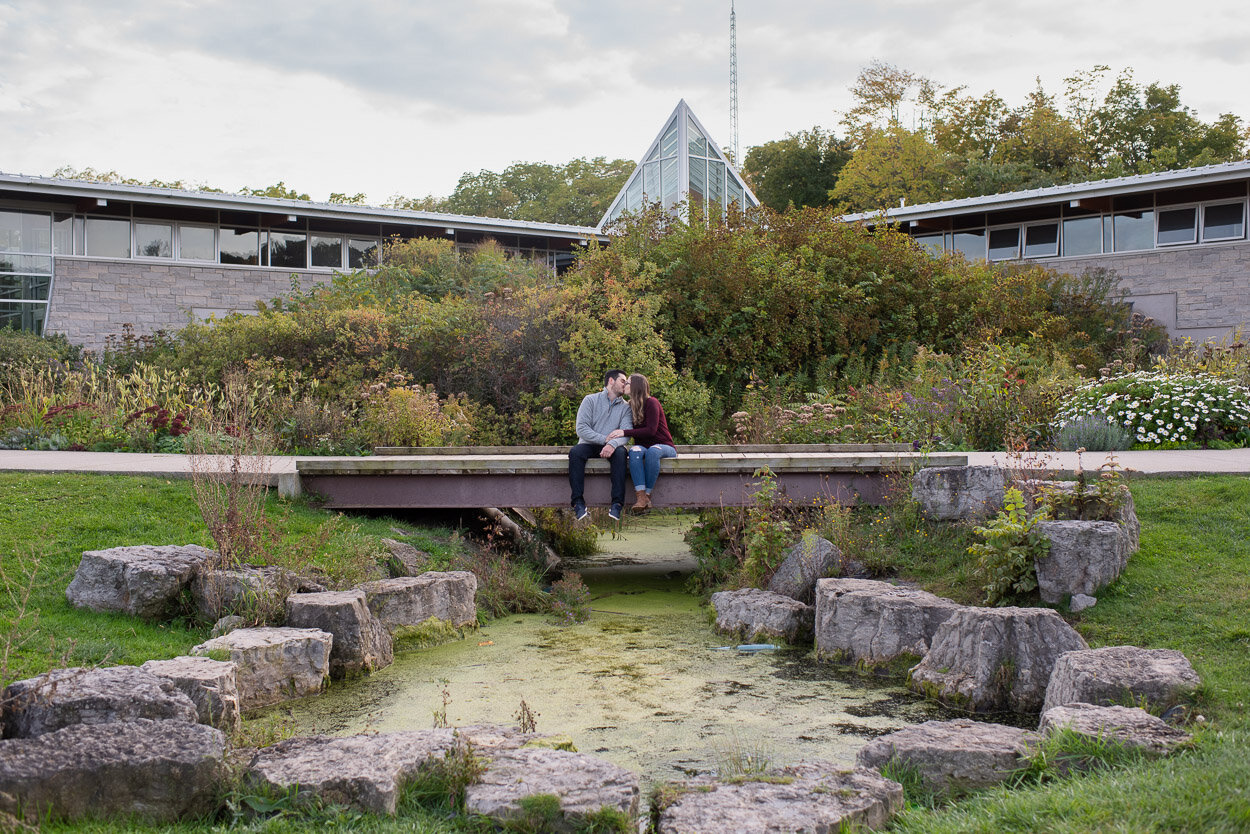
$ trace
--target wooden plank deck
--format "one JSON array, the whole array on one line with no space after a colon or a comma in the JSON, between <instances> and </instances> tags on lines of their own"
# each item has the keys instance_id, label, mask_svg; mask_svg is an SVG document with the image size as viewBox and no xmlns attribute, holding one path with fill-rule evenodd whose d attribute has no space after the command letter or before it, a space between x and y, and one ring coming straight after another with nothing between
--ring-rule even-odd
<instances>
[{"instance_id":1,"label":"wooden plank deck","mask_svg":"<svg viewBox=\"0 0 1250 834\"><path fill-rule=\"evenodd\" d=\"M285 487L288 494L298 491L320 494L328 507L341 509L384 508L564 507L569 504L567 447L507 448L414 449L414 454L332 458L301 458L296 461L298 484ZM767 467L791 501L835 500L842 503L882 503L891 479L922 466L955 466L968 464L963 454L923 454L897 445L874 451L860 447L752 446L682 447L677 458L665 459L653 498L653 506L687 508L752 505L758 484L757 472ZM586 500L590 506L606 506L611 498L607 462L595 459L587 465ZM627 484L626 501L634 501L633 486Z\"/></svg>"}]
</instances>

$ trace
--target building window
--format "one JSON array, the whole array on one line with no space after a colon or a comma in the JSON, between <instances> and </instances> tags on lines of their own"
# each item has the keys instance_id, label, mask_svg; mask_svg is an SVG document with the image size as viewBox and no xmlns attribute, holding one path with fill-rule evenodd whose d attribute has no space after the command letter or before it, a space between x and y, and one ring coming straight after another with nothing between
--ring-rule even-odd
<instances>
[{"instance_id":1,"label":"building window","mask_svg":"<svg viewBox=\"0 0 1250 834\"><path fill-rule=\"evenodd\" d=\"M220 263L235 265L259 265L259 233L256 229L222 228L220 232Z\"/></svg>"},{"instance_id":2,"label":"building window","mask_svg":"<svg viewBox=\"0 0 1250 834\"><path fill-rule=\"evenodd\" d=\"M46 213L11 211L0 211L0 252L51 253L51 235L50 214Z\"/></svg>"},{"instance_id":3,"label":"building window","mask_svg":"<svg viewBox=\"0 0 1250 834\"><path fill-rule=\"evenodd\" d=\"M1058 255L1059 233L1059 223L1045 223L1025 226L1024 257L1029 258L1052 257Z\"/></svg>"},{"instance_id":4,"label":"building window","mask_svg":"<svg viewBox=\"0 0 1250 834\"><path fill-rule=\"evenodd\" d=\"M376 267L379 262L379 245L377 240L371 239L361 239L351 238L348 245L348 267L352 269L364 269Z\"/></svg>"},{"instance_id":5,"label":"building window","mask_svg":"<svg viewBox=\"0 0 1250 834\"><path fill-rule=\"evenodd\" d=\"M213 261L217 260L216 245L216 229L211 227L189 226L184 226L179 227L179 258L184 260Z\"/></svg>"},{"instance_id":6,"label":"building window","mask_svg":"<svg viewBox=\"0 0 1250 834\"><path fill-rule=\"evenodd\" d=\"M343 237L312 234L310 239L311 243L311 265L315 267L341 269L343 265Z\"/></svg>"},{"instance_id":7,"label":"building window","mask_svg":"<svg viewBox=\"0 0 1250 834\"><path fill-rule=\"evenodd\" d=\"M992 261L1018 259L1020 255L1020 227L1011 227L990 230L988 238L988 259Z\"/></svg>"},{"instance_id":8,"label":"building window","mask_svg":"<svg viewBox=\"0 0 1250 834\"><path fill-rule=\"evenodd\" d=\"M129 220L87 217L85 229L85 255L93 257L122 258L131 258L131 225Z\"/></svg>"},{"instance_id":9,"label":"building window","mask_svg":"<svg viewBox=\"0 0 1250 834\"><path fill-rule=\"evenodd\" d=\"M268 237L268 265L272 267L302 269L307 268L307 236L303 233L298 234L270 231Z\"/></svg>"},{"instance_id":10,"label":"building window","mask_svg":"<svg viewBox=\"0 0 1250 834\"><path fill-rule=\"evenodd\" d=\"M134 253L136 257L147 258L164 258L173 259L173 228L172 224L135 221L134 226Z\"/></svg>"},{"instance_id":11,"label":"building window","mask_svg":"<svg viewBox=\"0 0 1250 834\"><path fill-rule=\"evenodd\" d=\"M952 243L952 250L960 253L969 260L986 259L986 242L984 228L954 232L951 237Z\"/></svg>"},{"instance_id":12,"label":"building window","mask_svg":"<svg viewBox=\"0 0 1250 834\"><path fill-rule=\"evenodd\" d=\"M1151 209L1114 214L1113 218L1114 240L1114 252L1143 250L1154 247L1154 213Z\"/></svg>"},{"instance_id":13,"label":"building window","mask_svg":"<svg viewBox=\"0 0 1250 834\"><path fill-rule=\"evenodd\" d=\"M1157 245L1161 246L1196 243L1197 237L1197 208L1192 207L1162 209L1158 212L1157 231Z\"/></svg>"},{"instance_id":14,"label":"building window","mask_svg":"<svg viewBox=\"0 0 1250 834\"><path fill-rule=\"evenodd\" d=\"M941 232L934 234L918 235L913 238L915 242L934 256L938 256L942 255L944 246L943 241L944 236Z\"/></svg>"},{"instance_id":15,"label":"building window","mask_svg":"<svg viewBox=\"0 0 1250 834\"><path fill-rule=\"evenodd\" d=\"M1202 232L1203 241L1243 239L1245 235L1245 202L1238 201L1234 203L1207 205L1203 207Z\"/></svg>"}]
</instances>

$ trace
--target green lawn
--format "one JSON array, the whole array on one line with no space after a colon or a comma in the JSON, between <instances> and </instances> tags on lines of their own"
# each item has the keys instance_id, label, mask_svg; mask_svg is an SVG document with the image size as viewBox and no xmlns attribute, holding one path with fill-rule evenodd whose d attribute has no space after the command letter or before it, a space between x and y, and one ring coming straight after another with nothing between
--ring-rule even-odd
<instances>
[{"instance_id":1,"label":"green lawn","mask_svg":"<svg viewBox=\"0 0 1250 834\"><path fill-rule=\"evenodd\" d=\"M1100 593L1097 606L1070 619L1092 646L1124 644L1178 649L1188 656L1205 681L1197 710L1207 721L1191 726L1198 736L1194 750L1168 759L1014 790L996 789L939 809L911 806L893 823L892 830L911 832L1053 831L1057 832L1250 831L1250 722L1245 712L1250 686L1250 478L1225 476L1182 479L1137 480L1131 484L1142 526L1141 548L1117 583ZM37 627L10 663L9 678L25 677L46 668L67 649L70 663L133 663L180 654L207 636L204 626L191 623L148 625L128 618L75 611L63 596L82 550L140 543L210 543L184 481L106 476L0 474L0 502L6 513L0 532L0 559L10 580L20 575L21 562L41 558L30 607L38 612ZM374 820L345 813L312 819L290 815L267 823L182 825L167 830L338 830L444 832L470 830L441 813L413 810L395 820ZM914 542L901 541L907 570L932 587L967 588L966 578L951 582L951 566L962 559L949 553L926 572L924 556L936 538L950 550L958 538L920 526ZM269 512L296 533L311 531L333 515L274 500ZM393 534L393 521L352 519L335 534L346 539ZM417 533L415 544L426 549L455 546L450 530ZM13 606L9 598L0 598L0 639L12 628ZM73 830L111 832L135 829L126 823L78 825Z\"/></svg>"}]
</instances>

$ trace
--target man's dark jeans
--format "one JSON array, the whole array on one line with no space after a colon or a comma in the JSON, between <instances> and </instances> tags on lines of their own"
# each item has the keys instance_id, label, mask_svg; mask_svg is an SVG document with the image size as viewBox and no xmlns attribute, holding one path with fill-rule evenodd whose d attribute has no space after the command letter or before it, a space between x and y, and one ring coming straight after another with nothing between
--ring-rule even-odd
<instances>
[{"instance_id":1,"label":"man's dark jeans","mask_svg":"<svg viewBox=\"0 0 1250 834\"><path fill-rule=\"evenodd\" d=\"M598 457L603 448L602 444L580 443L571 448L569 455L569 478L572 495L570 504L575 505L580 501L584 503L584 487L586 462L590 459ZM628 460L628 455L625 446L618 446L609 459L611 474L611 501L615 504L624 504Z\"/></svg>"}]
</instances>

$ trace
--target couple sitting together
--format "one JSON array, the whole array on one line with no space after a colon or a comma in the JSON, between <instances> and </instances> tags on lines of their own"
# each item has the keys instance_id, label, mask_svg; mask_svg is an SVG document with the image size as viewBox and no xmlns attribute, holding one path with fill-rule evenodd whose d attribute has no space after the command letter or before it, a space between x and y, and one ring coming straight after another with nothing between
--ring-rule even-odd
<instances>
[{"instance_id":1,"label":"couple sitting together","mask_svg":"<svg viewBox=\"0 0 1250 834\"><path fill-rule=\"evenodd\" d=\"M609 460L611 471L611 505L609 516L614 520L620 519L625 497L626 467L630 471L637 496L633 509L640 512L651 505L651 495L658 478L661 459L677 456L661 403L650 392L647 377L636 373L627 378L623 371L614 369L605 374L604 390L586 396L579 407L576 418L576 429L579 441L569 452L569 477L574 517L578 520L586 519L588 512L583 494L586 461L595 456ZM632 438L635 444L627 449L625 443Z\"/></svg>"}]
</instances>

